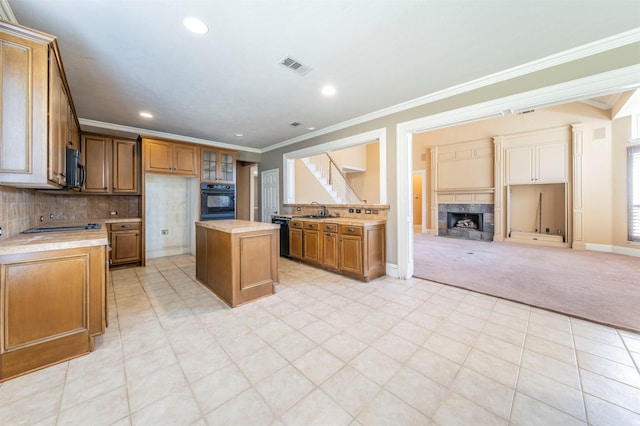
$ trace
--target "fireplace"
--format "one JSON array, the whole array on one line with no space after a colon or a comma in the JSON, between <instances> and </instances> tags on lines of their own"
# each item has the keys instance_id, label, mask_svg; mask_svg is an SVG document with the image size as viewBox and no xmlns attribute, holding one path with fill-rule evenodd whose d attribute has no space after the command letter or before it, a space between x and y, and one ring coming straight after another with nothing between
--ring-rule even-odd
<instances>
[{"instance_id":1,"label":"fireplace","mask_svg":"<svg viewBox=\"0 0 640 426\"><path fill-rule=\"evenodd\" d=\"M454 228L471 230L482 231L483 226L482 213L469 213L447 212L447 228L450 229Z\"/></svg>"},{"instance_id":2,"label":"fireplace","mask_svg":"<svg viewBox=\"0 0 640 426\"><path fill-rule=\"evenodd\" d=\"M493 204L438 204L438 235L450 237L477 240L492 241L494 232L494 208Z\"/></svg>"}]
</instances>

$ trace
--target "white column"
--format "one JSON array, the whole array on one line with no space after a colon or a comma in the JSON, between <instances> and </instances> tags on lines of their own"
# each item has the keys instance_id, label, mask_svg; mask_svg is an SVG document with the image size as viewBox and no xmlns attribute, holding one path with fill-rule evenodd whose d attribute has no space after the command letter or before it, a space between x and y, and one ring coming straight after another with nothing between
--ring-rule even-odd
<instances>
[{"instance_id":1,"label":"white column","mask_svg":"<svg viewBox=\"0 0 640 426\"><path fill-rule=\"evenodd\" d=\"M494 139L494 238L493 236L494 241L504 241L505 237L505 216L507 213L504 207L504 151L503 147L504 141L502 136L492 138Z\"/></svg>"},{"instance_id":2,"label":"white column","mask_svg":"<svg viewBox=\"0 0 640 426\"><path fill-rule=\"evenodd\" d=\"M572 125L572 146L573 176L572 183L568 184L569 189L573 187L572 193L573 195L573 235L567 235L567 242L575 249L586 249L584 238L584 234L583 175L583 154L584 134L585 128L583 123Z\"/></svg>"}]
</instances>

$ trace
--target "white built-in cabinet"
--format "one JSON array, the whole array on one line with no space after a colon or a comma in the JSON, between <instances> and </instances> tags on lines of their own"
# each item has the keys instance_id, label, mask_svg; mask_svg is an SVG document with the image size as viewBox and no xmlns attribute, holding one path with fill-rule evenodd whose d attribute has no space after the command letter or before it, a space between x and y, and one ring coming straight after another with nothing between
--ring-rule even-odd
<instances>
[{"instance_id":1,"label":"white built-in cabinet","mask_svg":"<svg viewBox=\"0 0 640 426\"><path fill-rule=\"evenodd\" d=\"M545 143L539 143L535 145L527 146L513 146L506 149L506 160L507 164L506 177L506 185L523 184L563 183L568 181L568 140L563 142Z\"/></svg>"},{"instance_id":2,"label":"white built-in cabinet","mask_svg":"<svg viewBox=\"0 0 640 426\"><path fill-rule=\"evenodd\" d=\"M494 241L513 240L563 247L569 247L572 240L572 208L571 201L572 193L571 156L570 151L572 135L570 126L552 128L523 133L495 137L495 164Z\"/></svg>"}]
</instances>

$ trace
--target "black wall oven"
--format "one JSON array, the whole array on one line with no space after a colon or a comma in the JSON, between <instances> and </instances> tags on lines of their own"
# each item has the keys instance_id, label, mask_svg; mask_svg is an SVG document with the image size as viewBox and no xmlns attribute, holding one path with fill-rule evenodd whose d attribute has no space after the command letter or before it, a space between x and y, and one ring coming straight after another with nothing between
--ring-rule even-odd
<instances>
[{"instance_id":1,"label":"black wall oven","mask_svg":"<svg viewBox=\"0 0 640 426\"><path fill-rule=\"evenodd\" d=\"M235 185L230 184L201 183L201 220L210 220L235 219Z\"/></svg>"}]
</instances>

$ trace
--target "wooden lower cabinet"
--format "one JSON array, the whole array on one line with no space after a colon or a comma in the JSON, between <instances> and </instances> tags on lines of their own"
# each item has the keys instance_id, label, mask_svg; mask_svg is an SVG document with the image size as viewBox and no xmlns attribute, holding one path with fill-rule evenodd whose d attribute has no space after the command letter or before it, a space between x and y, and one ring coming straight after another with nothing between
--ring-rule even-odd
<instances>
[{"instance_id":1,"label":"wooden lower cabinet","mask_svg":"<svg viewBox=\"0 0 640 426\"><path fill-rule=\"evenodd\" d=\"M290 240L289 243L290 257L301 260L303 259L303 231L302 229L303 225L302 221L294 220L290 221L289 236Z\"/></svg>"},{"instance_id":2,"label":"wooden lower cabinet","mask_svg":"<svg viewBox=\"0 0 640 426\"><path fill-rule=\"evenodd\" d=\"M350 225L327 223L321 221L291 220L290 225L290 256L296 259L366 281L386 275L386 225L382 223L366 223L362 225Z\"/></svg>"},{"instance_id":3,"label":"wooden lower cabinet","mask_svg":"<svg viewBox=\"0 0 640 426\"><path fill-rule=\"evenodd\" d=\"M339 270L339 257L338 234L337 230L338 228L337 224L323 224L322 227L323 228L321 245L322 249L322 264L325 268L333 270Z\"/></svg>"},{"instance_id":4,"label":"wooden lower cabinet","mask_svg":"<svg viewBox=\"0 0 640 426\"><path fill-rule=\"evenodd\" d=\"M0 256L0 316L2 323L0 330L0 381L14 377L88 353L94 348L94 336L104 333L106 325L106 246L87 247L8 255Z\"/></svg>"},{"instance_id":5,"label":"wooden lower cabinet","mask_svg":"<svg viewBox=\"0 0 640 426\"><path fill-rule=\"evenodd\" d=\"M322 264L321 252L320 225L319 223L304 222L303 229L303 260L308 263L317 264Z\"/></svg>"},{"instance_id":6,"label":"wooden lower cabinet","mask_svg":"<svg viewBox=\"0 0 640 426\"><path fill-rule=\"evenodd\" d=\"M118 266L131 264L140 265L142 257L141 254L141 222L123 222L121 223L113 223L109 224L109 239L111 246L110 264L114 266Z\"/></svg>"},{"instance_id":7,"label":"wooden lower cabinet","mask_svg":"<svg viewBox=\"0 0 640 426\"><path fill-rule=\"evenodd\" d=\"M279 242L280 234L279 229L264 230L241 232L227 232L196 224L196 279L207 287L229 306L234 307L273 294L279 278Z\"/></svg>"}]
</instances>

